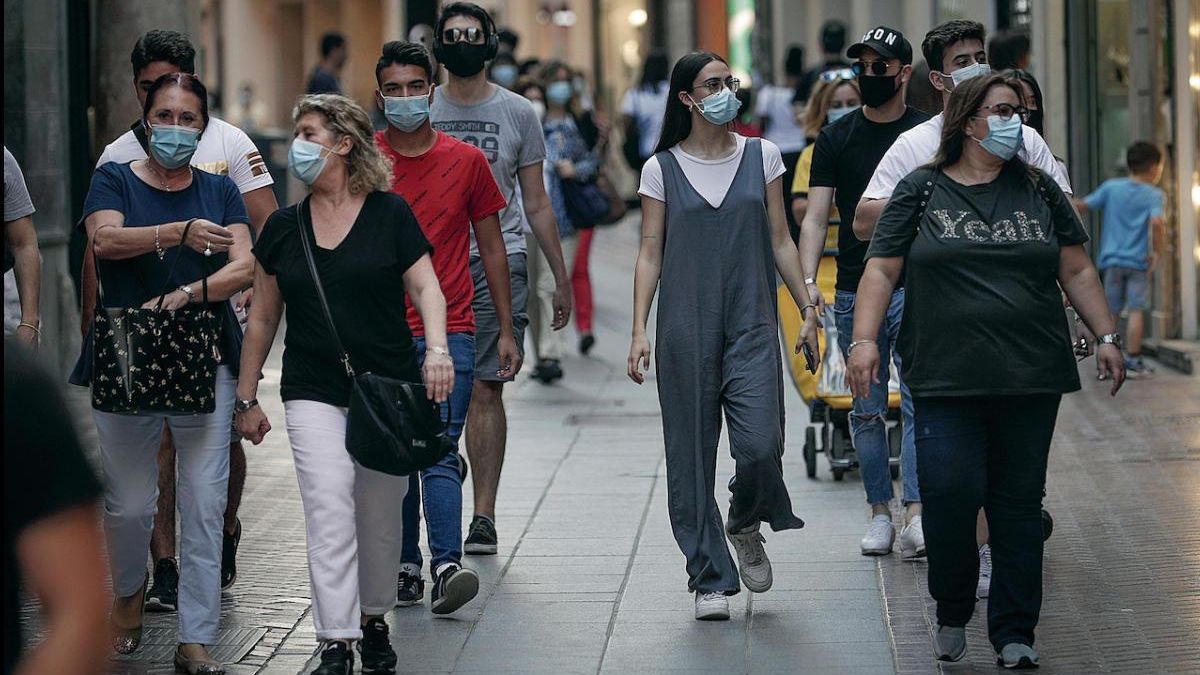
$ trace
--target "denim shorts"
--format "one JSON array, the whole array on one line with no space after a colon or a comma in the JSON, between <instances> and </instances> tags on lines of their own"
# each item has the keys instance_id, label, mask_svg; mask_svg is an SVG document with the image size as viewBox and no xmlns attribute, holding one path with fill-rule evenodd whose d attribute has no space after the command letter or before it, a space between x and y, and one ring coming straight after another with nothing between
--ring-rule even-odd
<instances>
[{"instance_id":1,"label":"denim shorts","mask_svg":"<svg viewBox=\"0 0 1200 675\"><path fill-rule=\"evenodd\" d=\"M1109 267L1102 271L1102 278L1106 297L1111 311L1115 316L1123 310L1137 311L1148 309L1148 297L1149 271L1123 267Z\"/></svg>"}]
</instances>

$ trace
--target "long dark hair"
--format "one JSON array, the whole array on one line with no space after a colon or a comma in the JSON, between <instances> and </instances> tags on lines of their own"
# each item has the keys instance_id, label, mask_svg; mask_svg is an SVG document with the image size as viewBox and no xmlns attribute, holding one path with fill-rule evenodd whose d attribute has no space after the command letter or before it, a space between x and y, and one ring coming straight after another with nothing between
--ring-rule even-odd
<instances>
[{"instance_id":1,"label":"long dark hair","mask_svg":"<svg viewBox=\"0 0 1200 675\"><path fill-rule=\"evenodd\" d=\"M678 93L691 91L693 82L699 73L705 66L714 61L727 62L722 57L711 51L696 51L688 54L679 59L673 67L669 82L670 86L664 114L661 134L655 153L670 149L689 136L692 128L692 111L679 100Z\"/></svg>"},{"instance_id":2,"label":"long dark hair","mask_svg":"<svg viewBox=\"0 0 1200 675\"><path fill-rule=\"evenodd\" d=\"M664 51L656 49L650 52L647 57L643 66L642 76L639 83L639 88L646 90L652 90L658 86L660 82L667 80L668 76L668 67L669 63L667 55Z\"/></svg>"},{"instance_id":3,"label":"long dark hair","mask_svg":"<svg viewBox=\"0 0 1200 675\"><path fill-rule=\"evenodd\" d=\"M946 106L940 148L931 166L942 168L957 163L962 157L965 140L965 129L986 98L989 91L996 86L1007 87L1015 93L1019 102L1024 99L1019 85L1004 75L994 74L971 78L954 89ZM1009 163L1024 164L1017 155Z\"/></svg>"},{"instance_id":4,"label":"long dark hair","mask_svg":"<svg viewBox=\"0 0 1200 675\"><path fill-rule=\"evenodd\" d=\"M1014 69L1002 73L1009 80L1022 82L1029 86L1033 94L1033 102L1040 114L1036 119L1031 116L1030 121L1035 121L1039 123L1029 125L1044 137L1044 115L1043 94L1039 84L1035 77L1030 73L1026 71L1018 69ZM1020 98L1028 108L1030 101L1026 101L1022 90Z\"/></svg>"}]
</instances>

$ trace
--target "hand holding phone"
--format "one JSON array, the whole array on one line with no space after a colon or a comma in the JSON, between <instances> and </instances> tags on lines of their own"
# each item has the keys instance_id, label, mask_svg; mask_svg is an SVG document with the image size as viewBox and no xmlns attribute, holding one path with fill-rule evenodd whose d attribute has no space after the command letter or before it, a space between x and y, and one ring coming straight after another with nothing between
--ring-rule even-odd
<instances>
[{"instance_id":1,"label":"hand holding phone","mask_svg":"<svg viewBox=\"0 0 1200 675\"><path fill-rule=\"evenodd\" d=\"M813 351L807 342L801 345L801 352L805 360L806 369L811 373L816 374L816 365L814 361Z\"/></svg>"}]
</instances>

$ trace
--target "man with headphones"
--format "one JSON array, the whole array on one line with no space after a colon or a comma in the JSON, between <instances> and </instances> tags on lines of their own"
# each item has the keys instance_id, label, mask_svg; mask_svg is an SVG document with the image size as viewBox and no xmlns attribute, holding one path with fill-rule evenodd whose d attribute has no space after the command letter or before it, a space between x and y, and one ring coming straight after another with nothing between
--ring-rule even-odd
<instances>
[{"instance_id":1,"label":"man with headphones","mask_svg":"<svg viewBox=\"0 0 1200 675\"><path fill-rule=\"evenodd\" d=\"M518 349L523 349L529 291L524 232L527 224L550 264L555 281L553 329L562 330L571 316L572 290L551 205L543 183L544 139L539 118L528 100L488 81L484 65L498 53L499 39L492 17L477 4L456 1L443 9L433 36L434 56L449 71L446 86L435 88L430 116L435 129L482 149L507 205L501 212L500 221L511 277L513 331ZM477 245L472 241L470 266L475 288L473 307L476 324L476 366L475 381L466 423L467 451L473 473L474 515L463 551L470 555L494 555L497 551L495 502L507 441L507 421L502 399L504 382L513 380L515 371L501 372L499 354L500 329Z\"/></svg>"}]
</instances>

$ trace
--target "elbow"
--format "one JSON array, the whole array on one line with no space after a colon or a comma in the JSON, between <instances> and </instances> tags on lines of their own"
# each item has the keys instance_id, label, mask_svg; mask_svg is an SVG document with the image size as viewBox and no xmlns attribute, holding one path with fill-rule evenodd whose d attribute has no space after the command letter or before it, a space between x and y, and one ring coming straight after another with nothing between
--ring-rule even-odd
<instances>
[{"instance_id":1,"label":"elbow","mask_svg":"<svg viewBox=\"0 0 1200 675\"><path fill-rule=\"evenodd\" d=\"M92 246L95 256L101 259L109 259L115 256L114 240L102 230L96 232L93 236Z\"/></svg>"},{"instance_id":2,"label":"elbow","mask_svg":"<svg viewBox=\"0 0 1200 675\"><path fill-rule=\"evenodd\" d=\"M228 267L232 267L232 277L236 289L243 290L252 286L254 276L255 262L254 257L250 257L240 260L232 261Z\"/></svg>"},{"instance_id":3,"label":"elbow","mask_svg":"<svg viewBox=\"0 0 1200 675\"><path fill-rule=\"evenodd\" d=\"M861 241L869 241L871 238L871 231L869 227L858 218L856 217L852 224L852 230L856 238Z\"/></svg>"}]
</instances>

